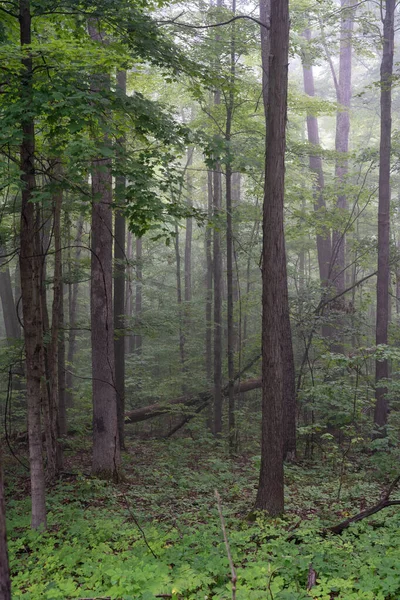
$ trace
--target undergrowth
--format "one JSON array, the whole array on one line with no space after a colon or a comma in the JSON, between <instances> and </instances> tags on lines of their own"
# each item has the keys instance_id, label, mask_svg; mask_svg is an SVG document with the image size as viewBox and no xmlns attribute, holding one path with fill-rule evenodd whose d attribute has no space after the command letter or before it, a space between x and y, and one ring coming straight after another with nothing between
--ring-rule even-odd
<instances>
[{"instance_id":1,"label":"undergrowth","mask_svg":"<svg viewBox=\"0 0 400 600\"><path fill-rule=\"evenodd\" d=\"M125 600L153 600L158 597L193 600L222 599L232 598L229 566L214 495L215 488L220 492L233 559L237 570L237 600L300 600L308 598L354 600L398 600L400 596L400 510L395 508L381 512L337 535L321 536L323 526L337 522L375 502L389 480L398 458L385 452L372 457L361 453L347 453L345 464L332 454L317 465L299 462L286 467L286 515L280 519L270 519L260 513L251 523L248 519L255 498L259 458L250 456L228 457L223 443L206 438L132 442L124 458L126 478L117 487L89 477L90 455L83 449L69 453L67 473L48 494L48 532L36 532L29 529L29 501L21 489L26 483L23 475L7 491L9 549L13 582L13 600L47 600L103 597ZM317 573L316 584L307 591L307 579L310 568Z\"/></svg>"}]
</instances>

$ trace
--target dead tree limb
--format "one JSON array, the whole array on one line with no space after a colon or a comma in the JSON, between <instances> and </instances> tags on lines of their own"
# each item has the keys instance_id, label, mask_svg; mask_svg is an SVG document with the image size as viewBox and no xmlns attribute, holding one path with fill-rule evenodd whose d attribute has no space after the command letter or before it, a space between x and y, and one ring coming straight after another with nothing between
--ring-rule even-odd
<instances>
[{"instance_id":1,"label":"dead tree limb","mask_svg":"<svg viewBox=\"0 0 400 600\"><path fill-rule=\"evenodd\" d=\"M329 533L340 534L353 523L358 522L388 507L400 505L400 500L390 500L390 496L400 480L400 474L391 484L386 492L378 503L369 508L368 508L354 516L349 518L334 526L329 527L323 530L323 535L327 535Z\"/></svg>"},{"instance_id":2,"label":"dead tree limb","mask_svg":"<svg viewBox=\"0 0 400 600\"><path fill-rule=\"evenodd\" d=\"M209 390L198 394L194 396L184 396L168 401L168 403L159 403L132 410L125 414L126 424L134 423L143 421L170 412L172 407L179 405L183 407L182 411L191 407L196 407L203 404L207 405L209 401L213 398L213 389ZM253 379L241 382L235 386L235 393L244 393L252 390L261 388L261 378L257 379ZM226 395L227 391L224 387L223 393Z\"/></svg>"},{"instance_id":3,"label":"dead tree limb","mask_svg":"<svg viewBox=\"0 0 400 600\"><path fill-rule=\"evenodd\" d=\"M179 405L185 407L182 411L187 408L193 407L197 408L203 404L206 406L214 396L214 390L210 389L191 396L182 396L164 403L158 403L139 408L125 413L126 424L140 422L170 412L172 407ZM261 379L250 379L250 380L237 382L234 389L236 393L244 393L252 390L261 388ZM234 380L240 380L243 374L247 371L261 358L258 354L254 359L247 364L240 372L236 374ZM225 396L228 392L228 384L221 390Z\"/></svg>"}]
</instances>

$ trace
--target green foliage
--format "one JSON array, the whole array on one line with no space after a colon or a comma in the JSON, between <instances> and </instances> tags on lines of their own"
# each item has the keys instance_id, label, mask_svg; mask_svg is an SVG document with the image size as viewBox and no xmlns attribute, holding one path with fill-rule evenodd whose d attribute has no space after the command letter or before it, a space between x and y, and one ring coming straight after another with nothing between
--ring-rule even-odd
<instances>
[{"instance_id":1,"label":"green foliage","mask_svg":"<svg viewBox=\"0 0 400 600\"><path fill-rule=\"evenodd\" d=\"M340 536L321 537L322 526L340 521L376 499L381 480L372 481L375 477L373 470L363 479L358 469L364 469L360 452L348 456L350 464L348 477L344 479L341 502L336 501L338 485L335 466L311 467L298 464L286 468L288 514L285 518L272 520L260 513L252 524L245 519L253 500L257 471L256 461L246 459L227 460L224 445L204 436L196 439L182 439L168 442L136 442L124 459L128 480L116 488L83 475L58 483L49 498L49 532L34 532L29 529L29 502L9 498L9 546L13 579L13 598L30 600L108 596L116 600L149 600L160 594L170 594L177 599L231 598L229 567L213 493L215 487L221 491L231 550L238 576L237 595L244 600L257 600L262 597L283 600L298 600L310 598L332 599L396 600L400 593L400 546L397 533L400 522L400 512L395 508L384 511L350 528ZM317 585L307 592L307 578L310 565L317 573Z\"/></svg>"}]
</instances>

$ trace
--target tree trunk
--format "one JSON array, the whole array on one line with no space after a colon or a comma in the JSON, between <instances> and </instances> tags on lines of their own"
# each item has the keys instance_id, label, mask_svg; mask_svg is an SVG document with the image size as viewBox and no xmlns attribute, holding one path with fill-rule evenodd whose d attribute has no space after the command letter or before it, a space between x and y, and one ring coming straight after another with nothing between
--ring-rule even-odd
<instances>
[{"instance_id":1,"label":"tree trunk","mask_svg":"<svg viewBox=\"0 0 400 600\"><path fill-rule=\"evenodd\" d=\"M318 121L316 117L309 113L306 120L309 144L315 148L316 153L310 154L309 161L310 169L316 176L314 195L314 211L323 217L326 210L326 203L323 195L324 187L324 177L321 157L318 153L320 141L319 136ZM331 260L331 240L329 231L327 230L322 234L317 232L317 250L320 280L322 285L328 285L330 280ZM311 97L315 97L313 70L306 52L303 57L303 68L304 90L307 95ZM309 43L311 37L311 32L308 28L304 33L304 36Z\"/></svg>"},{"instance_id":2,"label":"tree trunk","mask_svg":"<svg viewBox=\"0 0 400 600\"><path fill-rule=\"evenodd\" d=\"M111 160L107 158L97 158L92 165L92 192L93 196L92 207L91 282L91 322L92 368L93 420L93 452L92 471L95 476L109 479L118 477L120 466L120 452L118 434L116 382L115 377L113 314L112 301L112 187ZM97 93L109 89L110 79L108 75L97 75L93 80L92 86ZM103 39L94 22L89 21L89 32L93 41L102 43ZM108 139L105 134L102 143L109 145Z\"/></svg>"},{"instance_id":3,"label":"tree trunk","mask_svg":"<svg viewBox=\"0 0 400 600\"><path fill-rule=\"evenodd\" d=\"M114 234L114 321L115 335L114 342L115 364L115 375L117 399L117 409L119 440L121 449L125 448L124 437L125 392L125 340L124 336L125 330L125 262L126 226L125 217L121 211L117 209L115 213ZM117 176L115 184L115 191L117 202L123 205L125 198L125 191L126 181L124 176ZM126 96L126 71L119 71L117 74L117 88L121 95ZM123 138L119 143L124 145Z\"/></svg>"},{"instance_id":4,"label":"tree trunk","mask_svg":"<svg viewBox=\"0 0 400 600\"><path fill-rule=\"evenodd\" d=\"M126 288L125 303L126 301L125 313L131 324L133 317L133 271L131 263L133 259L133 238L132 233L128 231L127 238L127 257L128 263L126 283ZM132 326L130 326L129 334L125 336L125 347L126 353L131 354L135 351L135 337L132 331Z\"/></svg>"},{"instance_id":5,"label":"tree trunk","mask_svg":"<svg viewBox=\"0 0 400 600\"><path fill-rule=\"evenodd\" d=\"M186 219L185 255L184 260L184 268L185 282L184 295L185 303L189 303L191 301L192 293L192 241L193 219L190 217ZM189 169L187 172L187 204L190 209L193 205L193 197L192 199L193 192L192 177ZM192 147L187 150L187 167L188 169L192 166L193 158L194 148ZM186 307L186 316L188 313L188 307Z\"/></svg>"},{"instance_id":6,"label":"tree trunk","mask_svg":"<svg viewBox=\"0 0 400 600\"><path fill-rule=\"evenodd\" d=\"M73 396L72 391L74 383L71 369L74 369L74 358L76 346L77 309L79 285L78 281L74 281L73 283L69 282L69 324L68 347L68 356L67 354L68 369L66 375L66 407L73 407ZM74 260L75 266L78 266L82 248L82 240L84 220L83 216L80 216L77 225L77 232L75 244L76 246L75 256Z\"/></svg>"},{"instance_id":7,"label":"tree trunk","mask_svg":"<svg viewBox=\"0 0 400 600\"><path fill-rule=\"evenodd\" d=\"M1 450L0 446L0 600L11 600L11 583L7 548L6 523L4 489L3 474L3 464Z\"/></svg>"},{"instance_id":8,"label":"tree trunk","mask_svg":"<svg viewBox=\"0 0 400 600\"><path fill-rule=\"evenodd\" d=\"M17 316L16 305L14 301L11 279L10 272L7 262L8 259L5 257L6 251L5 247L1 245L0 250L0 292L6 335L9 341L20 339L21 336L20 327Z\"/></svg>"},{"instance_id":9,"label":"tree trunk","mask_svg":"<svg viewBox=\"0 0 400 600\"><path fill-rule=\"evenodd\" d=\"M212 312L213 290L213 275L212 252L212 231L209 225L207 225L205 236L206 271L206 304L205 308L206 328L205 351L206 374L207 382L211 383L212 373ZM213 182L212 171L207 172L208 221L210 223L212 219L213 203Z\"/></svg>"},{"instance_id":10,"label":"tree trunk","mask_svg":"<svg viewBox=\"0 0 400 600\"><path fill-rule=\"evenodd\" d=\"M278 515L284 511L284 475L283 471L284 429L284 387L283 370L285 366L285 346L288 342L285 338L285 325L288 314L286 261L283 220L284 212L284 179L288 72L289 14L288 0L281 0L277 2L272 2L270 8L270 25L269 50L266 54L270 56L268 75L268 108L266 118L266 157L263 220L263 234L262 275L263 287L262 310L263 314L262 333L262 378L263 382L261 463L259 484L256 501L256 508L267 511L272 516Z\"/></svg>"},{"instance_id":11,"label":"tree trunk","mask_svg":"<svg viewBox=\"0 0 400 600\"><path fill-rule=\"evenodd\" d=\"M213 241L213 272L214 294L214 434L217 435L222 431L222 328L222 268L221 245L221 235L219 229L219 222L220 218L222 189L221 182L221 163L217 161L213 175L213 214L214 218ZM216 105L220 102L219 93L217 91L215 101Z\"/></svg>"},{"instance_id":12,"label":"tree trunk","mask_svg":"<svg viewBox=\"0 0 400 600\"><path fill-rule=\"evenodd\" d=\"M62 301L62 258L61 225L62 191L58 190L54 198L53 211L54 263L53 293L52 316L50 342L48 346L47 359L47 364L49 387L49 413L50 427L51 431L46 431L46 439L49 438L48 448L50 449L47 457L47 473L50 480L54 480L62 466L62 450L58 441L59 435L59 423L58 419L59 399L59 345L60 317ZM61 165L59 162L55 168L58 176L61 176ZM51 451L51 458L49 455Z\"/></svg>"},{"instance_id":13,"label":"tree trunk","mask_svg":"<svg viewBox=\"0 0 400 600\"><path fill-rule=\"evenodd\" d=\"M136 324L137 322L140 328L140 323L142 308L142 264L142 238L136 238L136 284L135 307L135 318ZM135 334L135 353L140 356L142 352L142 334Z\"/></svg>"},{"instance_id":14,"label":"tree trunk","mask_svg":"<svg viewBox=\"0 0 400 600\"><path fill-rule=\"evenodd\" d=\"M179 332L179 345L181 368L182 375L185 369L185 337L183 327L182 295L181 270L181 261L179 243L179 231L178 226L179 225L175 224L175 247L176 269L176 279L177 301L178 310ZM183 384L183 388L185 387Z\"/></svg>"},{"instance_id":15,"label":"tree trunk","mask_svg":"<svg viewBox=\"0 0 400 600\"><path fill-rule=\"evenodd\" d=\"M335 172L338 187L340 191L337 200L337 209L344 211L348 208L346 195L344 190L348 168L349 135L350 129L350 115L352 59L352 38L354 19L354 0L341 0L341 22L339 68L339 80L337 86L337 101L339 105L336 120L336 128L335 149L339 157L336 161ZM334 230L332 240L332 279L337 293L343 292L345 288L345 235L343 231Z\"/></svg>"},{"instance_id":16,"label":"tree trunk","mask_svg":"<svg viewBox=\"0 0 400 600\"><path fill-rule=\"evenodd\" d=\"M383 35L384 41L381 68L381 124L380 147L379 186L378 222L378 263L377 286L376 337L376 344L388 344L388 338L390 255L390 197L391 191L390 182L391 128L392 130L391 103L392 77L393 73L395 0L386 0L386 10L384 20ZM379 436L385 436L388 413L388 401L386 397L387 387L379 381L389 378L388 360L380 361L376 360L376 383L374 420Z\"/></svg>"},{"instance_id":17,"label":"tree trunk","mask_svg":"<svg viewBox=\"0 0 400 600\"><path fill-rule=\"evenodd\" d=\"M20 245L20 263L22 303L26 360L27 402L28 406L28 427L32 512L31 524L33 528L46 527L45 482L42 454L42 437L40 407L41 403L41 382L44 375L42 368L43 336L43 329L41 313L40 284L40 248L36 223L36 211L32 196L36 188L34 160L35 150L35 138L34 121L29 111L25 110L22 124L22 141L20 151L20 165L22 189L21 196ZM31 104L33 71L31 55L27 54L22 60L21 97L27 107ZM20 11L19 18L21 47L31 44L31 20L29 0L20 0Z\"/></svg>"},{"instance_id":18,"label":"tree trunk","mask_svg":"<svg viewBox=\"0 0 400 600\"><path fill-rule=\"evenodd\" d=\"M65 316L64 309L64 287L62 275L62 266L61 266L60 299L59 328L59 340L58 363L58 381L59 389L58 393L59 397L58 412L59 433L64 437L67 433L67 423L66 400L66 380L65 357L65 329L64 331L65 324L64 320Z\"/></svg>"}]
</instances>

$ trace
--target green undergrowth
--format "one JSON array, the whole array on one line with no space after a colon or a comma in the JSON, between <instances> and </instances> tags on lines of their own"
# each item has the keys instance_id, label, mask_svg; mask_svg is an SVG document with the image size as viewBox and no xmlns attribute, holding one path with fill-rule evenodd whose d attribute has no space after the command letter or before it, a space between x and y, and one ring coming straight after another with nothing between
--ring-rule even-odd
<instances>
[{"instance_id":1,"label":"green undergrowth","mask_svg":"<svg viewBox=\"0 0 400 600\"><path fill-rule=\"evenodd\" d=\"M356 600L398 600L400 596L400 509L395 507L383 511L351 527L340 535L321 536L324 525L336 523L377 501L389 478L382 480L370 457L348 457L345 471L342 464L300 464L286 466L287 514L281 519L270 519L260 514L252 523L247 519L255 498L258 464L258 457L229 458L223 444L208 440L179 439L167 442L133 442L124 456L126 479L117 487L91 478L84 471L90 455L68 457L70 472L48 494L49 527L47 532L35 532L29 529L29 501L15 488L8 487L8 513L9 549L13 579L13 599L45 600L106 597L124 600L152 600L158 597L199 600L232 598L229 566L214 494L215 488L220 492L231 550L238 576L237 600L301 600L306 598ZM307 592L307 581L310 568L317 572L316 585Z\"/></svg>"}]
</instances>

